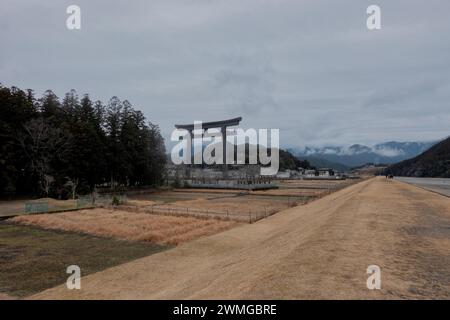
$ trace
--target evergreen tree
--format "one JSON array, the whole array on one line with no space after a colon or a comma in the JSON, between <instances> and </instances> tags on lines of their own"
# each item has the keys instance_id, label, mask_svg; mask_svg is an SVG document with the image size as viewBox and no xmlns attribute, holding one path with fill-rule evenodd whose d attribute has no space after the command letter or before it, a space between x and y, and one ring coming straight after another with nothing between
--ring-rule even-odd
<instances>
[{"instance_id":1,"label":"evergreen tree","mask_svg":"<svg viewBox=\"0 0 450 320\"><path fill-rule=\"evenodd\" d=\"M62 113L61 110L61 106L58 97L51 90L47 90L39 101L39 109L41 114L44 118L53 119L57 122Z\"/></svg>"},{"instance_id":2,"label":"evergreen tree","mask_svg":"<svg viewBox=\"0 0 450 320\"><path fill-rule=\"evenodd\" d=\"M15 87L7 88L0 85L0 195L30 194L65 198L69 196L74 197L79 193L92 192L95 186L108 185L112 188L133 186L156 185L162 183L166 160L164 142L158 127L151 123L147 123L143 113L134 109L130 102L121 100L113 96L106 107L98 100L94 104L87 93L80 100L76 91L72 90L65 95L62 103L51 90L47 90L39 100L35 100L33 90L23 91Z\"/></svg>"},{"instance_id":3,"label":"evergreen tree","mask_svg":"<svg viewBox=\"0 0 450 320\"><path fill-rule=\"evenodd\" d=\"M31 191L29 187L33 184L30 180L30 176L25 171L27 160L23 151L17 142L16 136L21 133L23 124L37 116L37 112L33 92L29 90L25 92L15 87L7 88L0 85L0 195L6 195L10 196L19 193L27 193Z\"/></svg>"}]
</instances>

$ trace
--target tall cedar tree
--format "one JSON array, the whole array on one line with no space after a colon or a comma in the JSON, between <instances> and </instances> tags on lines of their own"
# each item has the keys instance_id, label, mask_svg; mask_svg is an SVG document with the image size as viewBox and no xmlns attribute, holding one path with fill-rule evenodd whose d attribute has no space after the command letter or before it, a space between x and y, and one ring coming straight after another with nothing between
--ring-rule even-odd
<instances>
[{"instance_id":1,"label":"tall cedar tree","mask_svg":"<svg viewBox=\"0 0 450 320\"><path fill-rule=\"evenodd\" d=\"M50 90L46 91L40 99L36 100L32 90L24 91L14 87L8 88L0 85L0 197L11 197L16 195L41 196L46 195L61 198L66 198L90 192L97 186L116 188L121 187L156 185L162 183L166 161L164 141L157 126L147 122L142 112L135 110L130 102L121 100L113 96L106 107L101 101L93 102L87 93L80 99L76 91L72 90L66 94L62 101Z\"/></svg>"}]
</instances>

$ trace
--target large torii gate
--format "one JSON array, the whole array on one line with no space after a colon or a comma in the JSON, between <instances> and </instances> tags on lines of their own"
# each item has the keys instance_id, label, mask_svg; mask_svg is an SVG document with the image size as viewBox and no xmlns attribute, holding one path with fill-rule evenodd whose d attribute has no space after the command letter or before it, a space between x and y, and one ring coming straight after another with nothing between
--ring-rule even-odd
<instances>
[{"instance_id":1,"label":"large torii gate","mask_svg":"<svg viewBox=\"0 0 450 320\"><path fill-rule=\"evenodd\" d=\"M227 169L228 171L226 160L227 131L227 127L232 126L238 125L242 119L242 117L239 117L231 119L218 121L216 121L202 123L202 129L206 130L210 128L220 128L222 136L223 152L223 171L224 177L227 177ZM193 134L193 130L195 129L194 124L186 124L184 125L175 125L175 128L180 129L184 129L190 132L191 138L191 145L194 137ZM192 145L189 147L192 148Z\"/></svg>"}]
</instances>

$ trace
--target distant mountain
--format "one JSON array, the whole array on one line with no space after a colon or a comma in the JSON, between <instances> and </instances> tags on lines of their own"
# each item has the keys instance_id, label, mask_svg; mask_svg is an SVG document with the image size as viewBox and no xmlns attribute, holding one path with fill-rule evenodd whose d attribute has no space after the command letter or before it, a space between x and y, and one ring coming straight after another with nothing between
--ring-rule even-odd
<instances>
[{"instance_id":1,"label":"distant mountain","mask_svg":"<svg viewBox=\"0 0 450 320\"><path fill-rule=\"evenodd\" d=\"M313 166L317 168L331 168L335 170L343 172L348 171L352 168L342 164L329 161L325 159L308 156L303 156L299 158L306 160Z\"/></svg>"},{"instance_id":2,"label":"distant mountain","mask_svg":"<svg viewBox=\"0 0 450 320\"><path fill-rule=\"evenodd\" d=\"M386 169L386 173L390 173L397 176L427 177L441 177L450 178L450 137L433 146L428 150L417 156L411 159L406 160L390 166Z\"/></svg>"},{"instance_id":3,"label":"distant mountain","mask_svg":"<svg viewBox=\"0 0 450 320\"><path fill-rule=\"evenodd\" d=\"M296 170L300 167L304 169L311 169L314 167L305 159L301 159L290 152L286 150L280 148L278 149L279 157L279 171L290 170ZM245 147L243 144L237 145L227 142L226 150L230 150L234 149L234 160L236 164L239 156L244 157L241 159L245 159L245 164L249 164L249 153L250 147L255 148L257 155L259 164L259 154L260 148L264 148L264 155L267 151L264 146L260 145L250 145L246 142ZM203 161L207 159L203 159L203 153L208 145L206 144L201 145L201 149L197 150L192 145L191 150L191 162L194 163L194 159L195 155L202 153L202 157ZM206 167L221 167L221 165L209 165L202 163L197 166ZM172 162L170 153L166 155L170 163ZM218 144L216 147L220 150L222 150L222 146Z\"/></svg>"},{"instance_id":4,"label":"distant mountain","mask_svg":"<svg viewBox=\"0 0 450 320\"><path fill-rule=\"evenodd\" d=\"M343 165L347 167L355 167L363 165L367 163L379 164L380 163L391 164L414 157L425 151L435 144L435 142L401 142L391 141L389 142L377 144L373 146L369 146L358 144L354 144L350 146L330 146L318 148L311 147L307 147L303 149L288 149L293 153L298 156L309 160L314 165L311 158L326 160L332 163Z\"/></svg>"},{"instance_id":5,"label":"distant mountain","mask_svg":"<svg viewBox=\"0 0 450 320\"><path fill-rule=\"evenodd\" d=\"M309 161L304 159L300 159L288 151L287 150L279 149L279 170L282 171L289 169L292 170L296 170L300 167L304 169L311 169L312 167Z\"/></svg>"}]
</instances>

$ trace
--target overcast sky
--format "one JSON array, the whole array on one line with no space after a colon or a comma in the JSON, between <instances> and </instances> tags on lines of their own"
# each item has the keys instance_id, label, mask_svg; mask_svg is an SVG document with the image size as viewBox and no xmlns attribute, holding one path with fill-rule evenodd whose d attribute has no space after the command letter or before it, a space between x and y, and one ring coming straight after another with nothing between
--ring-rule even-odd
<instances>
[{"instance_id":1,"label":"overcast sky","mask_svg":"<svg viewBox=\"0 0 450 320\"><path fill-rule=\"evenodd\" d=\"M196 120L208 121L243 116L242 128L280 128L280 145L293 147L359 143L368 144L393 140L402 141L424 141L444 138L450 134L450 1L380 0L327 1L319 0L248 0L36 1L1 0L0 8L0 81L3 85L34 89L39 96L48 88L61 97L73 87L80 94L89 93L92 98L107 102L112 95L127 99L151 121L159 124L166 139L176 123L190 123ZM369 31L366 26L366 9L371 3L381 6L381 30ZM66 25L66 8L73 3L81 7L81 30L67 30Z\"/></svg>"}]
</instances>

